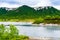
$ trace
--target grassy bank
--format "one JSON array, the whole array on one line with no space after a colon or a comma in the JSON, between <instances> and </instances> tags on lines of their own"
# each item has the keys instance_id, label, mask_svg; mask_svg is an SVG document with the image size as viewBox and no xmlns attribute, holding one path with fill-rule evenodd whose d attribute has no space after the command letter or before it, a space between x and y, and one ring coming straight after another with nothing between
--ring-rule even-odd
<instances>
[{"instance_id":1,"label":"grassy bank","mask_svg":"<svg viewBox=\"0 0 60 40\"><path fill-rule=\"evenodd\" d=\"M34 19L0 19L0 22L34 22Z\"/></svg>"},{"instance_id":2,"label":"grassy bank","mask_svg":"<svg viewBox=\"0 0 60 40\"><path fill-rule=\"evenodd\" d=\"M49 24L60 24L60 17L49 17L51 16L43 18L41 17L39 18L34 21L33 24L38 24L42 23Z\"/></svg>"}]
</instances>

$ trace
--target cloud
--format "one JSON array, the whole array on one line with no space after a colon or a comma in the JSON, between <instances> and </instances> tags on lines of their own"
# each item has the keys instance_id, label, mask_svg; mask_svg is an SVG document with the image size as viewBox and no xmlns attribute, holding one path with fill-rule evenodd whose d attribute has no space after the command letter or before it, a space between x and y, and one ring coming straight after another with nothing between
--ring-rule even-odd
<instances>
[{"instance_id":1,"label":"cloud","mask_svg":"<svg viewBox=\"0 0 60 40\"><path fill-rule=\"evenodd\" d=\"M55 6L53 7L57 6L55 7L60 9L60 0L0 0L0 7L8 7L12 8L19 7L21 5L25 5L38 7L41 6Z\"/></svg>"},{"instance_id":2,"label":"cloud","mask_svg":"<svg viewBox=\"0 0 60 40\"><path fill-rule=\"evenodd\" d=\"M52 6L52 4L50 0L41 0L43 1L40 0L39 1L35 6L39 6L37 7L42 6Z\"/></svg>"},{"instance_id":3,"label":"cloud","mask_svg":"<svg viewBox=\"0 0 60 40\"><path fill-rule=\"evenodd\" d=\"M12 4L16 4L25 5L32 5L36 4L38 0L0 0L0 2L4 3L2 2L4 2Z\"/></svg>"},{"instance_id":4,"label":"cloud","mask_svg":"<svg viewBox=\"0 0 60 40\"><path fill-rule=\"evenodd\" d=\"M50 0L53 5L60 5L60 0L52 0L54 1Z\"/></svg>"},{"instance_id":5,"label":"cloud","mask_svg":"<svg viewBox=\"0 0 60 40\"><path fill-rule=\"evenodd\" d=\"M21 5L15 4L14 4L2 3L0 1L0 7L4 7L13 8L19 7Z\"/></svg>"},{"instance_id":6,"label":"cloud","mask_svg":"<svg viewBox=\"0 0 60 40\"><path fill-rule=\"evenodd\" d=\"M21 0L20 3L20 4L25 5L23 4L28 5L36 5L37 4L39 0Z\"/></svg>"},{"instance_id":7,"label":"cloud","mask_svg":"<svg viewBox=\"0 0 60 40\"><path fill-rule=\"evenodd\" d=\"M38 0L32 0L34 1L30 0L0 0L0 7L2 7L2 6L5 7L13 7L21 5L30 5L28 6L36 5L38 2ZM5 6L3 6L3 5L4 5ZM8 6L6 6L6 5L7 5Z\"/></svg>"},{"instance_id":8,"label":"cloud","mask_svg":"<svg viewBox=\"0 0 60 40\"><path fill-rule=\"evenodd\" d=\"M4 3L15 4L19 4L19 1L15 0L0 0L0 2Z\"/></svg>"},{"instance_id":9,"label":"cloud","mask_svg":"<svg viewBox=\"0 0 60 40\"><path fill-rule=\"evenodd\" d=\"M31 5L35 6L33 5L40 6L47 6L51 5L49 6L54 5L60 5L60 0L0 0L0 2L4 3L13 4L26 5L28 5L33 6Z\"/></svg>"},{"instance_id":10,"label":"cloud","mask_svg":"<svg viewBox=\"0 0 60 40\"><path fill-rule=\"evenodd\" d=\"M52 6L54 7L55 7L55 8L60 10L60 5L56 6Z\"/></svg>"}]
</instances>

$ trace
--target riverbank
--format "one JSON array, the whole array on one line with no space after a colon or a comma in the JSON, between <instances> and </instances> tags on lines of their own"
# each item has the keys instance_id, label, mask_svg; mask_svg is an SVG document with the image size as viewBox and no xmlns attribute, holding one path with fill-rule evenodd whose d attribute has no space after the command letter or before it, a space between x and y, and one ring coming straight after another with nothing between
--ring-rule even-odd
<instances>
[{"instance_id":1,"label":"riverbank","mask_svg":"<svg viewBox=\"0 0 60 40\"><path fill-rule=\"evenodd\" d=\"M60 40L60 38L56 38L50 37L29 37L30 39L28 40Z\"/></svg>"},{"instance_id":2,"label":"riverbank","mask_svg":"<svg viewBox=\"0 0 60 40\"><path fill-rule=\"evenodd\" d=\"M24 26L22 25L28 26L26 25L35 26L43 27L48 26L60 26L60 24L50 24L52 23L48 24L43 23L37 24L31 24L34 22L0 22L0 24L9 25L11 24L17 26L15 25L20 25Z\"/></svg>"},{"instance_id":3,"label":"riverbank","mask_svg":"<svg viewBox=\"0 0 60 40\"><path fill-rule=\"evenodd\" d=\"M60 26L60 24L53 24L49 23L51 24L40 23L39 25L46 26Z\"/></svg>"},{"instance_id":4,"label":"riverbank","mask_svg":"<svg viewBox=\"0 0 60 40\"><path fill-rule=\"evenodd\" d=\"M0 24L2 24L6 25L6 26L11 24L14 25L20 25L25 24L29 25L27 24L32 24L32 22L0 22Z\"/></svg>"},{"instance_id":5,"label":"riverbank","mask_svg":"<svg viewBox=\"0 0 60 40\"><path fill-rule=\"evenodd\" d=\"M53 38L45 37L29 37L30 39L30 40L34 39L33 40L35 39L36 40L49 40Z\"/></svg>"}]
</instances>

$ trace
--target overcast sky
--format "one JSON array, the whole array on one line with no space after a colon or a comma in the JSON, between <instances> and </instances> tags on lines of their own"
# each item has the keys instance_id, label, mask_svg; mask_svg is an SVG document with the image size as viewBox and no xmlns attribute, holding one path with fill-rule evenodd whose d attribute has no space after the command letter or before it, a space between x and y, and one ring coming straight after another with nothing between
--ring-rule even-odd
<instances>
[{"instance_id":1,"label":"overcast sky","mask_svg":"<svg viewBox=\"0 0 60 40\"><path fill-rule=\"evenodd\" d=\"M35 6L35 7L42 6L53 6L59 9L60 9L60 0L0 0L0 7L8 7L13 8L18 7L22 5Z\"/></svg>"}]
</instances>

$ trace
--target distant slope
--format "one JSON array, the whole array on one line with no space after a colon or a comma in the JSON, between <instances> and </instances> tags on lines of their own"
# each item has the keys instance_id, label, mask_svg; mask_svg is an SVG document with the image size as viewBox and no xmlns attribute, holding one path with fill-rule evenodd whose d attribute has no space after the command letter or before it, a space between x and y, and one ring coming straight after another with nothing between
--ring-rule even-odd
<instances>
[{"instance_id":1,"label":"distant slope","mask_svg":"<svg viewBox=\"0 0 60 40\"><path fill-rule=\"evenodd\" d=\"M49 15L51 16L60 15L60 11L53 7L49 6L45 7L41 7L37 8L37 11L40 15L44 16Z\"/></svg>"},{"instance_id":2,"label":"distant slope","mask_svg":"<svg viewBox=\"0 0 60 40\"><path fill-rule=\"evenodd\" d=\"M18 20L25 19L35 19L40 17L44 17L48 15L52 16L56 16L56 15L60 16L60 10L57 9L53 7L49 6L43 7L39 7L36 9L33 8L26 5L24 5L15 9L10 10L6 10L6 8L0 8L0 19L20 19Z\"/></svg>"}]
</instances>

